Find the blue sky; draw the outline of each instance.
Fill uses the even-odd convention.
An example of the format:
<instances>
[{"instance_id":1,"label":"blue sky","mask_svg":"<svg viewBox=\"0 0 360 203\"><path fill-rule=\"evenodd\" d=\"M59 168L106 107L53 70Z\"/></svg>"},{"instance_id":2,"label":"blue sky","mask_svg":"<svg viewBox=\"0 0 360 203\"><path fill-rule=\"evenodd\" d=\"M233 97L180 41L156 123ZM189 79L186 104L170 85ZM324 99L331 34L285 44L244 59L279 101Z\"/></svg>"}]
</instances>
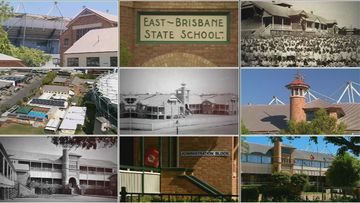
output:
<instances>
[{"instance_id":1,"label":"blue sky","mask_svg":"<svg viewBox=\"0 0 360 203\"><path fill-rule=\"evenodd\" d=\"M297 149L299 150L303 150L313 152L325 153L330 154L330 153L335 155L337 151L338 147L330 143L326 144L326 143L321 136L318 136L318 144L313 143L315 142L309 141L309 137L301 137L290 141L284 137L283 138L283 144L285 144L293 146ZM272 144L268 137L264 136L245 136L246 142L253 143L268 145L272 145Z\"/></svg>"},{"instance_id":2,"label":"blue sky","mask_svg":"<svg viewBox=\"0 0 360 203\"><path fill-rule=\"evenodd\" d=\"M118 13L118 5L116 0L104 0L100 1L90 0L85 1L69 0L58 0L58 6L63 16L72 18L76 16L82 9L83 11L83 6L97 10L105 12L108 10L110 14L117 15ZM27 1L23 0L24 1L12 0L10 4L15 10L22 1L25 8L26 13L37 14L47 14L54 4L54 1L35 0L31 1ZM60 16L60 15L57 9L55 9L49 14L55 16ZM24 12L22 6L20 6L19 12Z\"/></svg>"},{"instance_id":3,"label":"blue sky","mask_svg":"<svg viewBox=\"0 0 360 203\"><path fill-rule=\"evenodd\" d=\"M284 86L291 82L298 70L300 74L304 75L306 83L311 86L311 89L337 100L345 88L347 81L352 81L360 83L360 70L344 69L325 69L321 70L307 69L300 69L295 70L287 69L273 69L269 70L261 69L243 69L241 72L241 81L240 79L241 87L241 104L245 105L249 103L254 104L268 104L274 95L281 99L285 103L289 103L290 91ZM360 86L353 85L359 92ZM356 101L360 101L359 97ZM315 96L319 96L316 93Z\"/></svg>"}]
</instances>

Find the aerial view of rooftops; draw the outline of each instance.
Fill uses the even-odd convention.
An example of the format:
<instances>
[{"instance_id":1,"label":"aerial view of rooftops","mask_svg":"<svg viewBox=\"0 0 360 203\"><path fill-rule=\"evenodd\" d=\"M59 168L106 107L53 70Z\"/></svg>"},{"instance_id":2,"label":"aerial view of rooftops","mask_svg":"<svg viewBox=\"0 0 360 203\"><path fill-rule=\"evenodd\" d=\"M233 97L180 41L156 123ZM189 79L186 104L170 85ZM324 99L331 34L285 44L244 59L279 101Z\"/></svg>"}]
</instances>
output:
<instances>
[{"instance_id":1,"label":"aerial view of rooftops","mask_svg":"<svg viewBox=\"0 0 360 203\"><path fill-rule=\"evenodd\" d=\"M130 134L230 134L234 135L238 134L238 91L238 69L190 69L120 69L120 133L125 135Z\"/></svg>"},{"instance_id":2,"label":"aerial view of rooftops","mask_svg":"<svg viewBox=\"0 0 360 203\"><path fill-rule=\"evenodd\" d=\"M117 1L9 1L1 1L0 34L1 41L0 52L0 67L109 67L116 67L118 64L118 16Z\"/></svg>"},{"instance_id":3,"label":"aerial view of rooftops","mask_svg":"<svg viewBox=\"0 0 360 203\"><path fill-rule=\"evenodd\" d=\"M360 134L360 70L356 69L348 69L344 70L334 69L329 70L319 69L315 70L311 69L285 70L250 70L248 69L241 72L241 84L242 88L241 101L241 130L242 134L321 134L329 135L334 134Z\"/></svg>"},{"instance_id":4,"label":"aerial view of rooftops","mask_svg":"<svg viewBox=\"0 0 360 203\"><path fill-rule=\"evenodd\" d=\"M356 67L360 66L360 23L359 19L360 1L249 1L241 1L241 67Z\"/></svg>"},{"instance_id":5,"label":"aerial view of rooftops","mask_svg":"<svg viewBox=\"0 0 360 203\"><path fill-rule=\"evenodd\" d=\"M118 94L118 72L114 69L69 69L65 70L37 69L33 70L25 69L2 69L0 72L0 134L52 134L65 135L106 134L117 134L117 116Z\"/></svg>"}]
</instances>

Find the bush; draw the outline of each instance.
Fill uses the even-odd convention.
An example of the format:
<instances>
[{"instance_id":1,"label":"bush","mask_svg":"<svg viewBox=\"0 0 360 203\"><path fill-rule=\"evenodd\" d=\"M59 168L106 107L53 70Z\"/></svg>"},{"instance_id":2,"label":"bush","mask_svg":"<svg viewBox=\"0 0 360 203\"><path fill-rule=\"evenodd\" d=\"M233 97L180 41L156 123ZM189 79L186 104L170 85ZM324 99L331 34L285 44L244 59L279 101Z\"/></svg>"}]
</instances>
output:
<instances>
[{"instance_id":1,"label":"bush","mask_svg":"<svg viewBox=\"0 0 360 203\"><path fill-rule=\"evenodd\" d=\"M13 56L20 59L21 60L27 65L25 66L34 67L40 67L46 64L51 58L51 56L40 50L26 47L20 47L18 48L14 48L13 51Z\"/></svg>"},{"instance_id":2,"label":"bush","mask_svg":"<svg viewBox=\"0 0 360 203\"><path fill-rule=\"evenodd\" d=\"M245 187L242 187L241 190L241 201L244 202L256 202L258 201L259 193L259 188L256 186L249 186Z\"/></svg>"}]
</instances>

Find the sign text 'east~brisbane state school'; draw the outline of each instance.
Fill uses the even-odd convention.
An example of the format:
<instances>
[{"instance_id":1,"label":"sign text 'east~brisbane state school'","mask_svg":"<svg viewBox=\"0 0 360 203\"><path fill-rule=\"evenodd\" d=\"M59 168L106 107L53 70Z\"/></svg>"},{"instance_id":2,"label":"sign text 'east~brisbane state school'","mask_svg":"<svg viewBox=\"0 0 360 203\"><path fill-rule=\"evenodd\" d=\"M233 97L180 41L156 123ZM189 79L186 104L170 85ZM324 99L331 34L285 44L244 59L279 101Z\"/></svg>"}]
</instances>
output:
<instances>
[{"instance_id":1,"label":"sign text 'east~brisbane state school'","mask_svg":"<svg viewBox=\"0 0 360 203\"><path fill-rule=\"evenodd\" d=\"M203 14L199 13L195 14L173 14L151 13L139 13L138 20L139 25L138 34L138 41L143 42L228 42L228 24L229 18L228 14Z\"/></svg>"}]
</instances>

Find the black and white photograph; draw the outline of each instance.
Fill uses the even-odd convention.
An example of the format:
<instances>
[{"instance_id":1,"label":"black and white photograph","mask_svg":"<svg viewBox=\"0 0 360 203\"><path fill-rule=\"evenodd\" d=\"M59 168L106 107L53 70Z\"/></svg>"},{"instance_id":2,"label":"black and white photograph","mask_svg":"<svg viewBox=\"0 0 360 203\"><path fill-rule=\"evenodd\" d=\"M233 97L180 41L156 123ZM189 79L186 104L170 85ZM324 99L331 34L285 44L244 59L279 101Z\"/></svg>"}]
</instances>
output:
<instances>
[{"instance_id":1,"label":"black and white photograph","mask_svg":"<svg viewBox=\"0 0 360 203\"><path fill-rule=\"evenodd\" d=\"M120 69L120 134L167 134L171 135L176 134L238 134L238 103L239 99L238 92L238 69L178 69Z\"/></svg>"},{"instance_id":2,"label":"black and white photograph","mask_svg":"<svg viewBox=\"0 0 360 203\"><path fill-rule=\"evenodd\" d=\"M340 1L336 2L330 1L245 1L241 3L241 67L356 67L360 65L360 2L356 1Z\"/></svg>"},{"instance_id":3,"label":"black and white photograph","mask_svg":"<svg viewBox=\"0 0 360 203\"><path fill-rule=\"evenodd\" d=\"M117 137L0 137L0 199L7 201L22 202L94 202L117 202Z\"/></svg>"}]
</instances>

